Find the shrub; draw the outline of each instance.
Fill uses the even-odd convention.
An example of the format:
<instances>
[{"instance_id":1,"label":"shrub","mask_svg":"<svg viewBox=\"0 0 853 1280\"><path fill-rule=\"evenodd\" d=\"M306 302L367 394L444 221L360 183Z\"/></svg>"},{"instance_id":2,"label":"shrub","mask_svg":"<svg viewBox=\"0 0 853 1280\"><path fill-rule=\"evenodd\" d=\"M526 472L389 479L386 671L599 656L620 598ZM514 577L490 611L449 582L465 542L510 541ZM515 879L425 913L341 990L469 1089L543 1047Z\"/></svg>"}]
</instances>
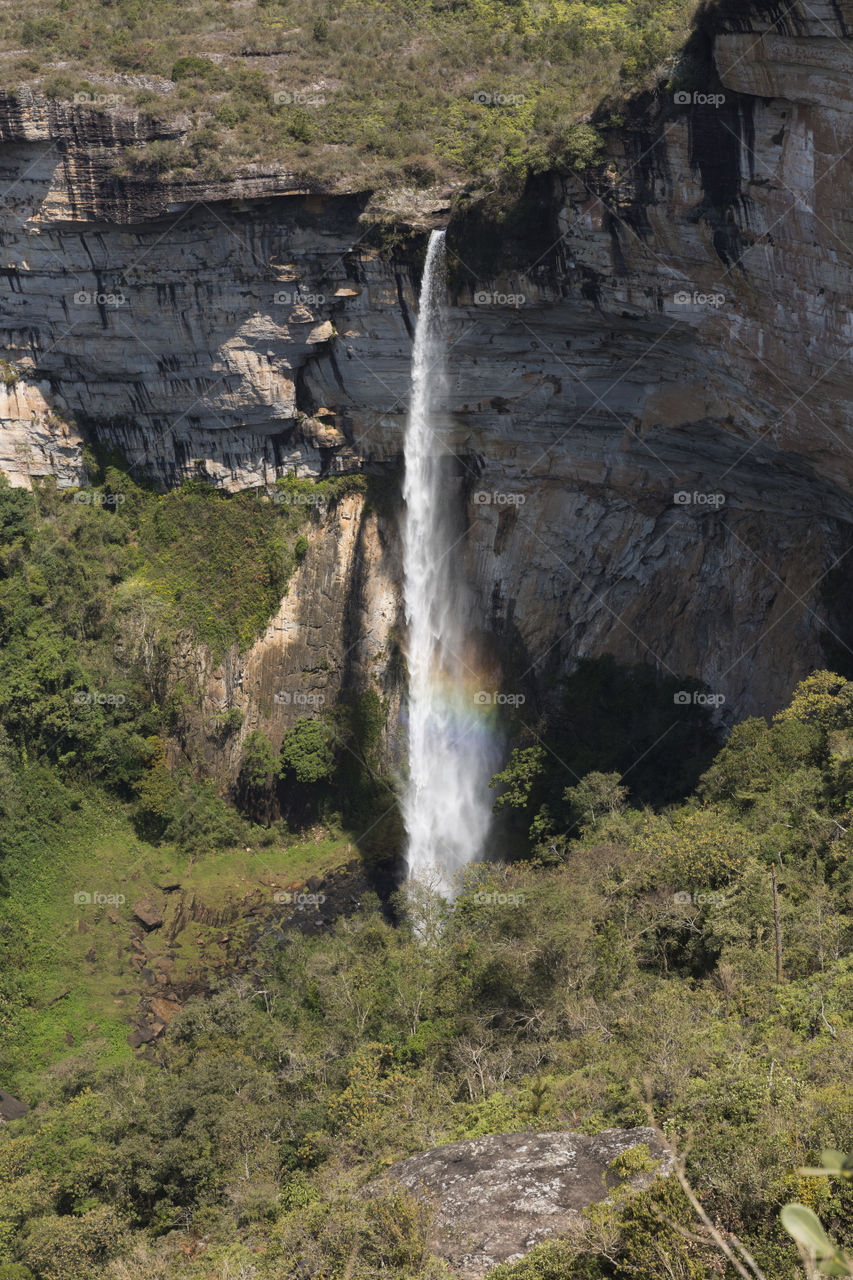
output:
<instances>
[{"instance_id":1,"label":"shrub","mask_svg":"<svg viewBox=\"0 0 853 1280\"><path fill-rule=\"evenodd\" d=\"M561 161L568 167L575 170L585 170L600 162L604 149L604 139L592 125L580 124L569 129L565 136Z\"/></svg>"},{"instance_id":2,"label":"shrub","mask_svg":"<svg viewBox=\"0 0 853 1280\"><path fill-rule=\"evenodd\" d=\"M334 768L333 733L324 720L301 717L283 739L280 754L280 769L282 777L291 777L301 784L312 786L331 778Z\"/></svg>"},{"instance_id":3,"label":"shrub","mask_svg":"<svg viewBox=\"0 0 853 1280\"><path fill-rule=\"evenodd\" d=\"M220 68L208 58L191 55L179 58L174 64L171 71L171 79L178 81L196 78L214 83L223 79L223 74Z\"/></svg>"},{"instance_id":4,"label":"shrub","mask_svg":"<svg viewBox=\"0 0 853 1280\"><path fill-rule=\"evenodd\" d=\"M670 815L650 816L646 819L637 844L637 851L643 860L649 876L658 883L668 884L679 890L700 890L726 884L741 873L753 843L748 831L722 811L708 808L675 812Z\"/></svg>"},{"instance_id":5,"label":"shrub","mask_svg":"<svg viewBox=\"0 0 853 1280\"><path fill-rule=\"evenodd\" d=\"M184 851L194 856L199 856L210 850L223 849L246 842L247 826L237 813L217 794L212 781L206 781L192 788L181 797L178 815L172 819L165 831L166 838L173 841Z\"/></svg>"},{"instance_id":6,"label":"shrub","mask_svg":"<svg viewBox=\"0 0 853 1280\"><path fill-rule=\"evenodd\" d=\"M42 1280L94 1280L100 1272L101 1264L121 1251L126 1239L126 1226L111 1207L102 1204L78 1217L50 1215L36 1220L31 1226L25 1239L23 1248L26 1261Z\"/></svg>"}]
</instances>

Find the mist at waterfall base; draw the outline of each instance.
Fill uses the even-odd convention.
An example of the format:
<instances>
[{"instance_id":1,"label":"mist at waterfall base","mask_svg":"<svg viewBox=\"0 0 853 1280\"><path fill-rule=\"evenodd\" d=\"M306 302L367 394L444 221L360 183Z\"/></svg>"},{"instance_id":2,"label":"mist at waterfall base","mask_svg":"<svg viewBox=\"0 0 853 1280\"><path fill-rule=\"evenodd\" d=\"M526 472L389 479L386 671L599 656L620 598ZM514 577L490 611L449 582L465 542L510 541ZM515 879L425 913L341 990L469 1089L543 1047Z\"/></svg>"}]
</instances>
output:
<instances>
[{"instance_id":1,"label":"mist at waterfall base","mask_svg":"<svg viewBox=\"0 0 853 1280\"><path fill-rule=\"evenodd\" d=\"M409 876L453 897L464 867L487 854L494 796L488 785L501 760L489 696L474 632L472 602L465 580L463 487L459 478L460 465L443 441L442 407L447 401L446 343L442 328L446 287L444 232L432 232L427 250L413 351L411 399L405 437L404 521L403 534L405 603L409 684L407 708L409 772L402 803L407 839L406 863Z\"/></svg>"}]
</instances>

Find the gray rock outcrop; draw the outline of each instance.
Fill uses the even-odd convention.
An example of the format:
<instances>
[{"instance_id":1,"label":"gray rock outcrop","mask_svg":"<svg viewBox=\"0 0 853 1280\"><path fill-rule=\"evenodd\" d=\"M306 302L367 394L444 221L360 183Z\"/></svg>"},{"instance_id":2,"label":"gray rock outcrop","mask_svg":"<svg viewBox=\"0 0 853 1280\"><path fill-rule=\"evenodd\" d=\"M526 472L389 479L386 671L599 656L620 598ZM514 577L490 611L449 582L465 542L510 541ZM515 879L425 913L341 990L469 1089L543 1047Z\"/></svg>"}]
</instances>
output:
<instances>
[{"instance_id":1,"label":"gray rock outcrop","mask_svg":"<svg viewBox=\"0 0 853 1280\"><path fill-rule=\"evenodd\" d=\"M478 1280L500 1263L521 1259L537 1244L566 1234L576 1225L583 1209L606 1198L612 1188L626 1180L608 1166L623 1153L644 1144L658 1167L633 1174L628 1180L634 1187L648 1186L654 1177L669 1170L671 1160L651 1128L610 1129L593 1136L554 1132L502 1134L454 1143L409 1158L389 1168L387 1178L426 1198L434 1209L432 1251L445 1258L464 1280Z\"/></svg>"},{"instance_id":2,"label":"gray rock outcrop","mask_svg":"<svg viewBox=\"0 0 853 1280\"><path fill-rule=\"evenodd\" d=\"M0 1088L0 1123L19 1119L28 1113L29 1109L28 1105Z\"/></svg>"}]
</instances>

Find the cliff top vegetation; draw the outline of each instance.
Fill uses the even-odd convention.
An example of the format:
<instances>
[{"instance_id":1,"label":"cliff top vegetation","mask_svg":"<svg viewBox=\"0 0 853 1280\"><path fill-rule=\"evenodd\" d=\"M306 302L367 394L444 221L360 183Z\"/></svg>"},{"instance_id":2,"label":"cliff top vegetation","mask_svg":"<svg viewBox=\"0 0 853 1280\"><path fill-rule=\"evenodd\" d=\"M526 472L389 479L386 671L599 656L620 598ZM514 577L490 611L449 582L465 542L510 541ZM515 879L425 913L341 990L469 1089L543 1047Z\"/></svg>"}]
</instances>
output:
<instances>
[{"instance_id":1,"label":"cliff top vegetation","mask_svg":"<svg viewBox=\"0 0 853 1280\"><path fill-rule=\"evenodd\" d=\"M121 163L127 169L179 177L191 171L213 179L252 169L285 171L324 188L367 188L400 183L426 188L470 180L511 185L530 173L556 165L574 166L595 160L600 140L588 117L600 100L650 84L686 39L697 0L292 0L37 0L8 20L0 37L3 88L14 91L23 85L92 111L136 110L163 122L184 120L182 136L127 151Z\"/></svg>"}]
</instances>

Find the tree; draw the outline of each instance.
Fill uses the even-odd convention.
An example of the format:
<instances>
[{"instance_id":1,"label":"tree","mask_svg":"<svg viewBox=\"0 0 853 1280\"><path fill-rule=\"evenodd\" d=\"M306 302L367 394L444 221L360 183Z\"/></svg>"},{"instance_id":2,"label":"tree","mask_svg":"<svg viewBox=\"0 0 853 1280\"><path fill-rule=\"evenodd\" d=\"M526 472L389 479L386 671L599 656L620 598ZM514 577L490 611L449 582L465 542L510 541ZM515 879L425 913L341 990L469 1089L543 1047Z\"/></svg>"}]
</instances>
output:
<instances>
[{"instance_id":1,"label":"tree","mask_svg":"<svg viewBox=\"0 0 853 1280\"><path fill-rule=\"evenodd\" d=\"M322 719L301 717L285 736L280 749L279 775L286 784L289 806L295 817L303 820L316 809L328 782L336 770L335 734L331 726Z\"/></svg>"},{"instance_id":2,"label":"tree","mask_svg":"<svg viewBox=\"0 0 853 1280\"><path fill-rule=\"evenodd\" d=\"M490 786L504 788L494 804L496 812L506 808L519 809L528 807L535 789L545 776L547 760L544 747L515 748L505 769L494 776Z\"/></svg>"},{"instance_id":3,"label":"tree","mask_svg":"<svg viewBox=\"0 0 853 1280\"><path fill-rule=\"evenodd\" d=\"M808 724L816 724L825 730L850 727L853 722L853 684L838 674L825 670L820 670L812 673L795 688L790 704L774 717L774 723L783 723L792 720L798 720Z\"/></svg>"},{"instance_id":4,"label":"tree","mask_svg":"<svg viewBox=\"0 0 853 1280\"><path fill-rule=\"evenodd\" d=\"M272 817L275 779L278 772L278 761L272 744L267 736L259 729L248 734L244 744L238 781L239 787L250 815L258 821L257 814L262 813L265 824L269 827Z\"/></svg>"},{"instance_id":5,"label":"tree","mask_svg":"<svg viewBox=\"0 0 853 1280\"><path fill-rule=\"evenodd\" d=\"M594 828L603 817L625 811L629 789L622 785L619 773L604 773L593 771L588 774L575 786L567 788L564 793L564 797L570 804L581 832Z\"/></svg>"},{"instance_id":6,"label":"tree","mask_svg":"<svg viewBox=\"0 0 853 1280\"><path fill-rule=\"evenodd\" d=\"M323 720L301 717L285 736L280 751L280 773L282 777L289 777L306 786L314 786L331 778L334 771L335 761L332 730Z\"/></svg>"},{"instance_id":7,"label":"tree","mask_svg":"<svg viewBox=\"0 0 853 1280\"><path fill-rule=\"evenodd\" d=\"M135 787L139 802L137 816L143 829L156 837L161 835L174 816L179 796L179 789L167 765L165 746L160 737L152 736L146 740L144 758L147 770Z\"/></svg>"}]
</instances>

